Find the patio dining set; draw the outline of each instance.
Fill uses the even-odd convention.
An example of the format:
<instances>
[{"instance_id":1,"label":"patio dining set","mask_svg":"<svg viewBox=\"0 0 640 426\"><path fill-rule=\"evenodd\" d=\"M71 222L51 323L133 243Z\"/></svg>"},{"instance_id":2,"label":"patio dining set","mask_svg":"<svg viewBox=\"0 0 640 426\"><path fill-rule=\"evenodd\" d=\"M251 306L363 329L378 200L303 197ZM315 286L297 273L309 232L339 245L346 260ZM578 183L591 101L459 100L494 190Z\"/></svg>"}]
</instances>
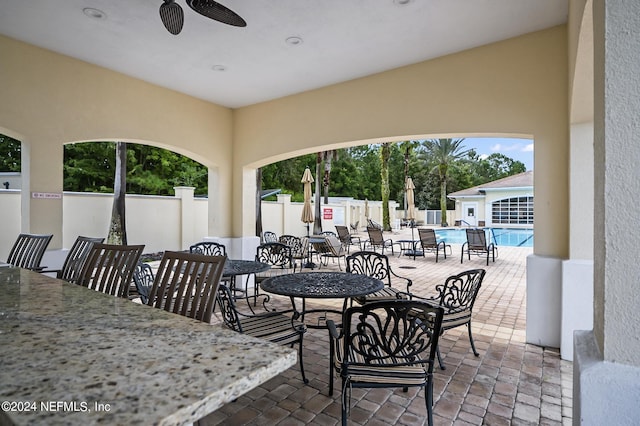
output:
<instances>
[{"instance_id":1,"label":"patio dining set","mask_svg":"<svg viewBox=\"0 0 640 426\"><path fill-rule=\"evenodd\" d=\"M352 388L423 387L428 424L433 424L433 369L437 361L441 369L445 369L438 343L439 336L447 330L462 326L467 327L471 350L478 357L471 330L473 306L485 275L485 269L466 270L451 276L435 287L436 294L421 295L411 292L412 281L393 271L384 249L393 249L393 244L372 230L367 241L362 241L347 230L336 227L338 234L297 238L286 235L279 237L266 233L252 260L228 258L225 245L208 241L193 243L188 251L165 251L156 269L140 261L144 245L106 245L103 238L77 237L59 271L39 265L52 235L19 234L2 273L4 285L23 285L48 279L65 289L69 286L87 291L82 297L90 299L94 293L109 305L107 296L125 302L138 301L126 307L127 315L139 315L135 308L144 309L141 305L169 314L207 324L218 318L225 328L252 339L273 343L278 347L297 347L297 356L302 382L308 383L304 367L304 337L308 328L326 328L330 354L328 395L333 395L335 375L341 379L342 424L346 424L352 403L350 397ZM308 309L306 300L324 298L344 300L342 309ZM228 396L213 402L207 399L195 414L204 415L230 400ZM435 250L436 262L441 249L446 260L446 245L436 242L431 248L421 234L421 251ZM274 309L270 301L277 296L289 297L291 309ZM261 380L266 380L281 371L288 354L279 352L273 356L284 363ZM338 271L326 268L331 257L338 261ZM184 412L177 409L169 415L184 416ZM187 323L175 325L182 333ZM250 363L245 366L249 375L254 368ZM13 398L27 398L16 391ZM209 367L207 374L218 374ZM250 277L256 282L251 290ZM344 273L339 259L344 261ZM20 350L16 346L5 350ZM414 244L411 255L416 256ZM45 277L54 273L56 278ZM314 272L316 260L319 268Z\"/></svg>"}]
</instances>

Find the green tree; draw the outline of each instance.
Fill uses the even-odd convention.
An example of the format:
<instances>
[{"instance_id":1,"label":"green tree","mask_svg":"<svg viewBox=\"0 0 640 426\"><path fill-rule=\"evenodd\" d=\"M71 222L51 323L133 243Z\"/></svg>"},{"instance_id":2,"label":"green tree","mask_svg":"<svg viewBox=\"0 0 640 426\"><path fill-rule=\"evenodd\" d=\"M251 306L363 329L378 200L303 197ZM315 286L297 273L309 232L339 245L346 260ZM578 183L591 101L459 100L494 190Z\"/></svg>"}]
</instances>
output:
<instances>
[{"instance_id":1,"label":"green tree","mask_svg":"<svg viewBox=\"0 0 640 426\"><path fill-rule=\"evenodd\" d=\"M433 139L424 141L424 146L431 158L431 161L434 165L434 169L437 173L440 184L440 194L441 226L447 226L447 220L446 216L447 206L447 182L449 175L449 168L457 161L464 157L468 152L462 145L465 139L456 139L445 138L441 139Z\"/></svg>"},{"instance_id":2,"label":"green tree","mask_svg":"<svg viewBox=\"0 0 640 426\"><path fill-rule=\"evenodd\" d=\"M128 144L126 162L127 169L126 184L126 193L137 193L155 195L173 195L173 186L196 186L196 195L206 195L208 191L208 169L199 163L184 156L165 149L139 144ZM98 192L107 193L112 192L115 163L115 158L113 154L115 147L115 142L90 142L64 145L64 180L63 187L65 191L92 192Z\"/></svg>"},{"instance_id":3,"label":"green tree","mask_svg":"<svg viewBox=\"0 0 640 426\"><path fill-rule=\"evenodd\" d=\"M21 172L21 142L8 136L0 134L0 172Z\"/></svg>"}]
</instances>

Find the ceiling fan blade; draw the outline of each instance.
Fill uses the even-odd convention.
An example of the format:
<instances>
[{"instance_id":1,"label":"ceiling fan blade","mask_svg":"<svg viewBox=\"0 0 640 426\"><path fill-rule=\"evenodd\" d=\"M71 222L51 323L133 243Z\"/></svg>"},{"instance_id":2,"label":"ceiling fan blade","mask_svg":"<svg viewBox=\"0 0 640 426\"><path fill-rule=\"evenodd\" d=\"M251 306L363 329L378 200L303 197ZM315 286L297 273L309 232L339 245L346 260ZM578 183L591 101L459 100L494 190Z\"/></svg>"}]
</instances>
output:
<instances>
[{"instance_id":1,"label":"ceiling fan blade","mask_svg":"<svg viewBox=\"0 0 640 426\"><path fill-rule=\"evenodd\" d=\"M180 33L183 27L184 19L184 14L183 10L180 5L179 5L172 0L164 0L164 3L160 6L159 13L162 21L165 27L171 34L176 35Z\"/></svg>"},{"instance_id":2,"label":"ceiling fan blade","mask_svg":"<svg viewBox=\"0 0 640 426\"><path fill-rule=\"evenodd\" d=\"M186 0L187 3L193 10L202 15L217 21L230 25L240 27L244 27L247 25L245 20L237 14L223 5L212 0Z\"/></svg>"}]
</instances>

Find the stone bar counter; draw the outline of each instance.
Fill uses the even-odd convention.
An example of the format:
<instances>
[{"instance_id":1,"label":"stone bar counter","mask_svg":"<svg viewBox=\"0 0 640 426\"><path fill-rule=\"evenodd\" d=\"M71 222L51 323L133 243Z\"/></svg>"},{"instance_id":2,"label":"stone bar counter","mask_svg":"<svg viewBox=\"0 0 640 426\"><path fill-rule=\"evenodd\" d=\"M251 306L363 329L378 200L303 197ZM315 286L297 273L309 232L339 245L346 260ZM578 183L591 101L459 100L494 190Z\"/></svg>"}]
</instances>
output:
<instances>
[{"instance_id":1,"label":"stone bar counter","mask_svg":"<svg viewBox=\"0 0 640 426\"><path fill-rule=\"evenodd\" d=\"M144 424L175 425L190 424L297 363L295 350L243 335L216 325L206 324L161 310L104 294L26 270L2 266L0 275L0 424L32 425L37 424Z\"/></svg>"}]
</instances>

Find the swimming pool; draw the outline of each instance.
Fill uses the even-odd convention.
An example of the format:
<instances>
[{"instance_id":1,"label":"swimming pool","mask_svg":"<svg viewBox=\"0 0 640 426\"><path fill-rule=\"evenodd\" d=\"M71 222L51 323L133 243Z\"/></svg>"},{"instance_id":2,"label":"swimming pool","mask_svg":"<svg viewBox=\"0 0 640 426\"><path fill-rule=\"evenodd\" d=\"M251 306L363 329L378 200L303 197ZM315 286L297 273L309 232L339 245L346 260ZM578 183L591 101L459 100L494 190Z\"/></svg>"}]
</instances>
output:
<instances>
[{"instance_id":1,"label":"swimming pool","mask_svg":"<svg viewBox=\"0 0 640 426\"><path fill-rule=\"evenodd\" d=\"M487 237L487 241L492 241L498 246L506 246L533 247L533 229L498 228L484 228ZM442 239L448 244L462 244L466 242L466 233L465 229L436 229L435 231L438 239Z\"/></svg>"}]
</instances>

